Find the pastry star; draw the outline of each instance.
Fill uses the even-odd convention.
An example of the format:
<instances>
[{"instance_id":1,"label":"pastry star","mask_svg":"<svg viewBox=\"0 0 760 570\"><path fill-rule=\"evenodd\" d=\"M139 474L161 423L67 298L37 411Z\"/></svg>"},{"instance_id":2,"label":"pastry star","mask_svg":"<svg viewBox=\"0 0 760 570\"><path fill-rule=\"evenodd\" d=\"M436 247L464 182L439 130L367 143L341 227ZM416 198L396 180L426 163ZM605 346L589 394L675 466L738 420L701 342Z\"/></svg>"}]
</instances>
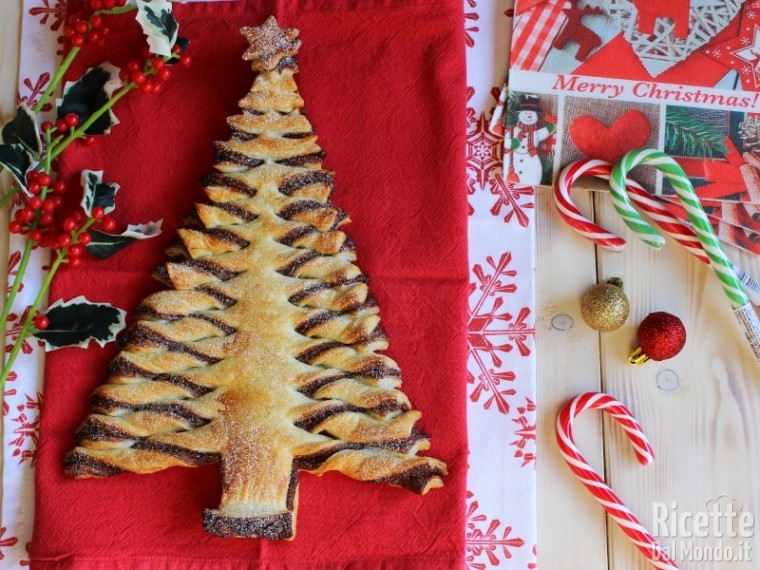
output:
<instances>
[{"instance_id":1,"label":"pastry star","mask_svg":"<svg viewBox=\"0 0 760 570\"><path fill-rule=\"evenodd\" d=\"M269 71L273 70L282 58L295 55L301 43L297 38L299 32L295 29L284 29L280 28L274 16L270 16L261 27L242 27L241 32L249 42L249 46L242 59L260 63L264 70Z\"/></svg>"}]
</instances>

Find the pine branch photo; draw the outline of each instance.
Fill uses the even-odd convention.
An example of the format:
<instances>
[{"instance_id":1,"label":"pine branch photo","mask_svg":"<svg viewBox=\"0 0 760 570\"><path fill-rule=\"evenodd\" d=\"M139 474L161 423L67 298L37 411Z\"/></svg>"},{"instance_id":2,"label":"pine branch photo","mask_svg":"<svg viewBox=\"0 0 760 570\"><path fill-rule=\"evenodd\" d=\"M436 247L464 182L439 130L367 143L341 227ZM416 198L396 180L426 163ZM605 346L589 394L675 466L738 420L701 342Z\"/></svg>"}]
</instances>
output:
<instances>
[{"instance_id":1,"label":"pine branch photo","mask_svg":"<svg viewBox=\"0 0 760 570\"><path fill-rule=\"evenodd\" d=\"M666 113L665 146L665 153L700 158L717 158L723 156L727 151L723 141L726 135L716 128L698 117L691 115L685 108L677 107L668 107Z\"/></svg>"}]
</instances>

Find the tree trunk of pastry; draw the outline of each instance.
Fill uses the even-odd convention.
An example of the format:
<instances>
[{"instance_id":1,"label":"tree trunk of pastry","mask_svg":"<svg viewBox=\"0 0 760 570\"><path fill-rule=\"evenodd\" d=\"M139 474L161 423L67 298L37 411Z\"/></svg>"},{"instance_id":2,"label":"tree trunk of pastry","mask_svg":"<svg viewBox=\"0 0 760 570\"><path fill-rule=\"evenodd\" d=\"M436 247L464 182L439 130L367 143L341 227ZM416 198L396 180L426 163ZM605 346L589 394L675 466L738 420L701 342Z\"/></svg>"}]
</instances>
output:
<instances>
[{"instance_id":1,"label":"tree trunk of pastry","mask_svg":"<svg viewBox=\"0 0 760 570\"><path fill-rule=\"evenodd\" d=\"M376 352L387 348L387 339L379 326L378 310L356 261L352 241L338 228L349 220L345 213L328 202L334 185L332 173L321 168L323 155L311 126L301 111L303 104L292 75L298 70L294 57L300 44L295 30L281 30L272 17L262 27L242 29L252 47L245 53L257 74L251 91L239 102L243 113L228 118L232 138L215 144L215 172L201 180L209 201L198 205L179 233L180 241L169 248L170 261L156 271L155 276L172 288L147 297L137 310L138 321L124 334L122 350L109 367L109 379L93 394L93 412L78 430L79 445L66 456L66 471L74 477L103 477L125 472L148 473L176 465L191 466L221 461L222 500L218 509L205 511L204 526L211 534L279 539L294 537L299 469L319 474L334 469L358 480L390 483L421 494L442 485L445 463L415 454L428 447L428 439L414 427L420 416L400 389L401 373L394 361Z\"/></svg>"}]
</instances>

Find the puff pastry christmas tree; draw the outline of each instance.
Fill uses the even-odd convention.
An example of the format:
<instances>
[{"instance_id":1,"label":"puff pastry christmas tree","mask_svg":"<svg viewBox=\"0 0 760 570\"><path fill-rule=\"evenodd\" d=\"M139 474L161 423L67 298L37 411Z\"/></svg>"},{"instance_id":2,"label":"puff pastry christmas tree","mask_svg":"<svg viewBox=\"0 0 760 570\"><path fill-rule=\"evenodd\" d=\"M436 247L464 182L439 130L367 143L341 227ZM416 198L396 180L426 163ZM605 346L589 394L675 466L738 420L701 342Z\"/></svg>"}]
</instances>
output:
<instances>
[{"instance_id":1,"label":"puff pastry christmas tree","mask_svg":"<svg viewBox=\"0 0 760 570\"><path fill-rule=\"evenodd\" d=\"M220 463L222 494L220 508L204 512L204 527L214 535L288 539L295 535L299 469L319 474L335 469L357 480L391 483L421 494L442 485L445 463L415 454L428 447L428 439L414 427L420 416L400 389L401 373L394 360L377 353L389 344L379 325L378 309L368 291L367 280L356 265L353 244L338 227L349 221L345 213L328 202L334 185L332 173L320 167L323 155L311 126L301 111L303 104L292 75L297 71L298 30L280 28L272 16L260 27L241 30L251 44L244 57L257 73L252 89L239 103L243 113L228 118L232 139L215 143L215 172L202 180L209 202L196 204L196 212L179 231L181 241L168 249L172 259L155 273L171 289L148 296L137 310L137 322L125 333L122 350L109 366L109 379L92 394L93 411L76 432L80 444L65 457L66 472L75 477L104 477L126 472L149 473L170 467Z\"/></svg>"}]
</instances>

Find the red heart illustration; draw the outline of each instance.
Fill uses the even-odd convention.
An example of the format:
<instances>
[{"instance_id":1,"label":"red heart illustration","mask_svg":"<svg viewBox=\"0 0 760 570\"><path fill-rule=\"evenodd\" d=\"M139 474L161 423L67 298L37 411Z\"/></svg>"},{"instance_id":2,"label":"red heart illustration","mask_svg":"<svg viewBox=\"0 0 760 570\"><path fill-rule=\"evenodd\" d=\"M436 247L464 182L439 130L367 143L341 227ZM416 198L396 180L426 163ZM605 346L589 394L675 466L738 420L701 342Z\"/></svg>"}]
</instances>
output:
<instances>
[{"instance_id":1,"label":"red heart illustration","mask_svg":"<svg viewBox=\"0 0 760 570\"><path fill-rule=\"evenodd\" d=\"M594 117L586 115L575 118L570 125L569 130L572 141L578 149L588 158L601 159L611 163L617 162L626 152L646 145L651 133L651 127L647 118L641 111L632 109L622 113L609 128Z\"/></svg>"}]
</instances>

